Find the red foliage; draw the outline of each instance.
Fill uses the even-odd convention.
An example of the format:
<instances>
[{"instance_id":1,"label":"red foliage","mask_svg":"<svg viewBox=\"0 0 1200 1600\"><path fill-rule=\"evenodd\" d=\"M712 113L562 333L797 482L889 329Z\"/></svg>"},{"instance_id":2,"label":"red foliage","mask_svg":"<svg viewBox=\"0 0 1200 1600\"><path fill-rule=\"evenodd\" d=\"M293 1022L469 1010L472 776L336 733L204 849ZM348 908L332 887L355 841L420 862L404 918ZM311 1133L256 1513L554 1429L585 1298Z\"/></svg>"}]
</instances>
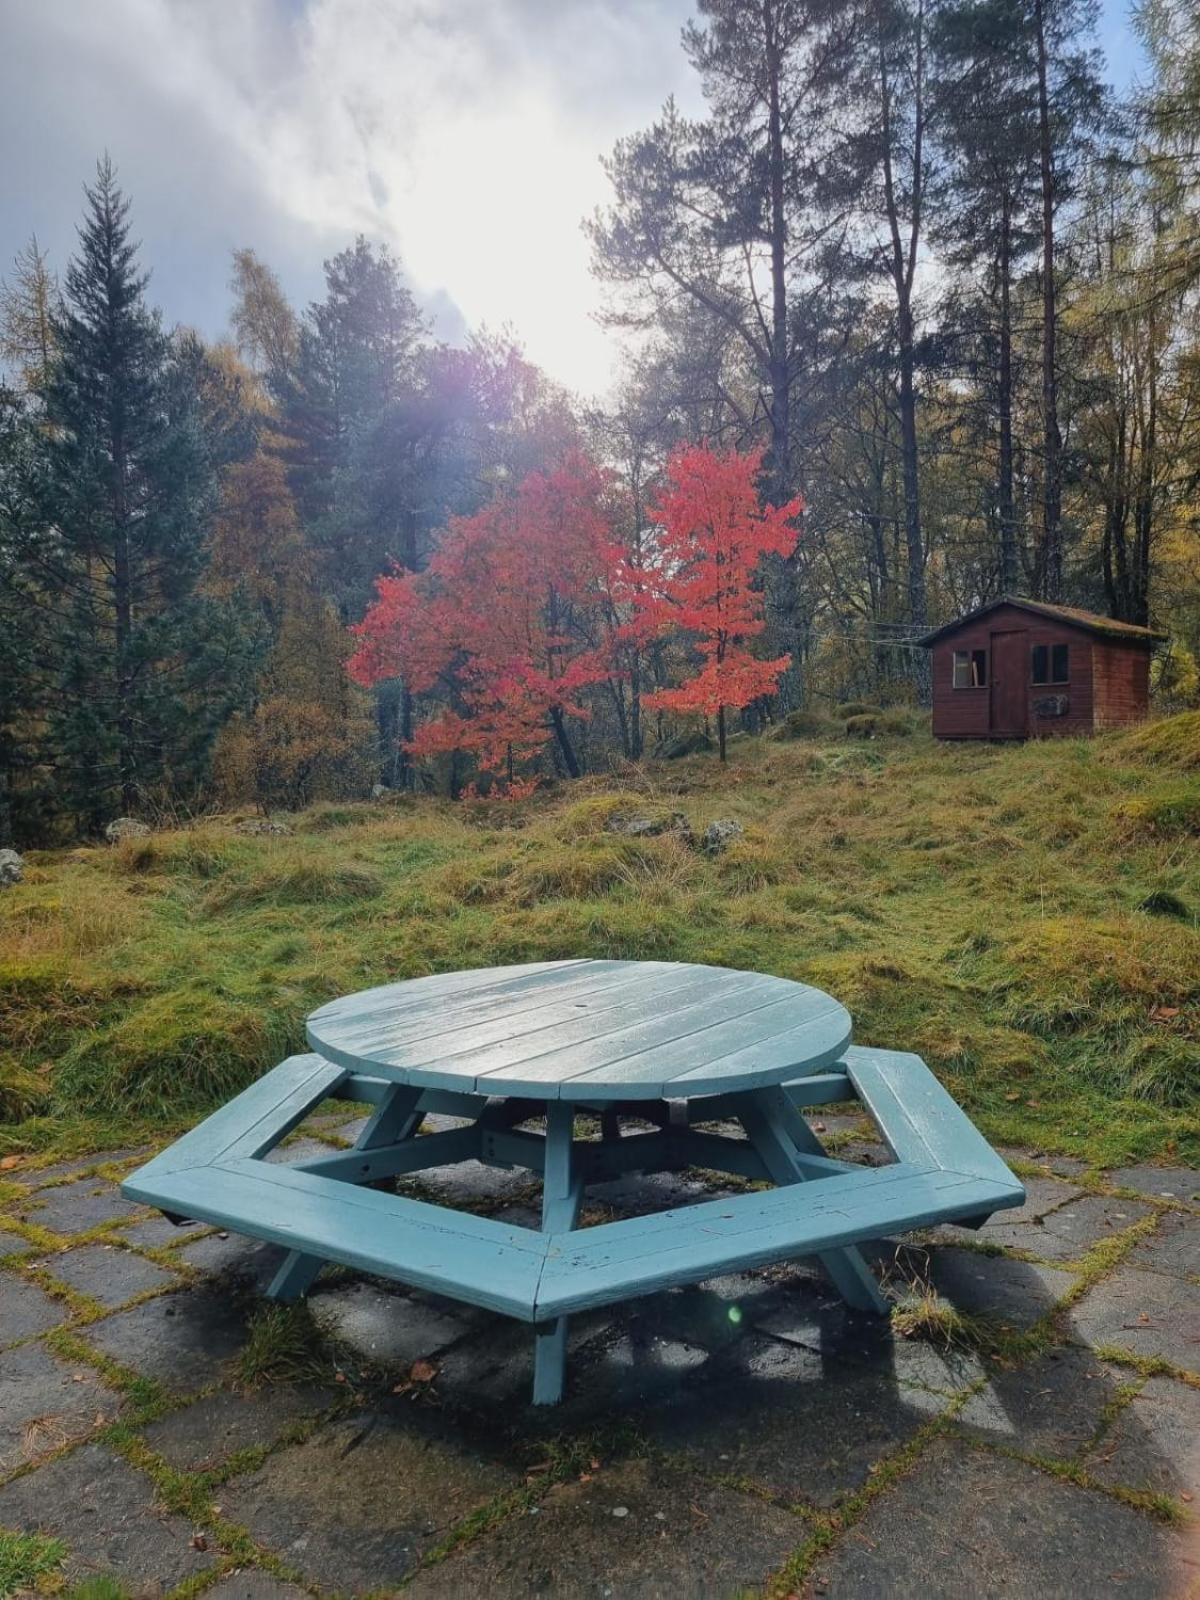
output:
<instances>
[{"instance_id":1,"label":"red foliage","mask_svg":"<svg viewBox=\"0 0 1200 1600\"><path fill-rule=\"evenodd\" d=\"M568 771L576 770L569 725L587 716L586 692L605 680L628 680L631 660L647 638L669 630L689 634L701 664L686 684L646 697L645 703L680 711L718 714L724 751L724 708L743 706L774 689L788 659L760 662L745 645L763 629L762 597L751 584L765 553L788 554L795 546L799 499L781 508L760 508L755 483L762 457L690 447L674 454L653 515L659 525L649 549L629 556L612 530L614 496L607 476L578 451L553 471L536 472L473 516L452 521L424 573L399 572L377 579L377 598L354 631L359 643L347 669L363 685L401 676L416 695L439 702L406 747L417 758L455 750L472 753L484 772L506 775L508 791L523 783L514 770L555 739Z\"/></svg>"},{"instance_id":2,"label":"red foliage","mask_svg":"<svg viewBox=\"0 0 1200 1600\"><path fill-rule=\"evenodd\" d=\"M408 748L417 757L458 749L474 753L484 771L499 771L538 753L552 736L558 738L569 768L573 761L566 721L587 716L580 693L609 672L613 632L600 619L618 563L604 509L605 475L582 455L572 454L558 470L530 474L513 494L498 498L474 516L453 520L426 571L379 578L377 599L354 631L360 643L348 669L364 685L400 675L418 695L442 689L448 704L418 729Z\"/></svg>"},{"instance_id":3,"label":"red foliage","mask_svg":"<svg viewBox=\"0 0 1200 1600\"><path fill-rule=\"evenodd\" d=\"M759 660L746 645L765 628L763 595L752 584L764 555L789 556L798 541L794 521L804 509L799 497L781 507L760 506L756 484L762 453L715 452L704 446L687 446L675 451L668 465L667 481L652 511L660 527L657 555L648 587L635 598L639 608L660 630L683 630L690 634L701 664L685 684L645 697L647 706L718 716L723 757L725 708L741 708L774 691L790 659Z\"/></svg>"}]
</instances>

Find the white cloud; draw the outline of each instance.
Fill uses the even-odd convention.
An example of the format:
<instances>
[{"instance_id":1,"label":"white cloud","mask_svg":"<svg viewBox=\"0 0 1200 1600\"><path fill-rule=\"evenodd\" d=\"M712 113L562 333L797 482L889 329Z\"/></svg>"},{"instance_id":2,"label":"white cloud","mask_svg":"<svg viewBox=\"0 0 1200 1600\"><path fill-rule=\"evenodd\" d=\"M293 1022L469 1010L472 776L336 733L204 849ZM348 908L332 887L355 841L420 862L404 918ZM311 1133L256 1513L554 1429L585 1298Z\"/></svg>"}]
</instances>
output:
<instances>
[{"instance_id":1,"label":"white cloud","mask_svg":"<svg viewBox=\"0 0 1200 1600\"><path fill-rule=\"evenodd\" d=\"M696 95L677 40L688 0L255 0L106 0L103 6L51 0L17 12L28 49L94 87L95 99L63 105L52 78L18 86L19 96L62 122L54 159L77 156L76 183L101 147L110 148L131 191L159 292L206 274L223 284L228 264L212 257L231 244L249 243L310 291L315 260L296 274L296 258L306 246L316 258L359 231L390 242L402 255L414 284L432 303L453 301L470 325L513 323L532 356L556 376L584 390L602 387L611 371L612 346L591 319L599 300L579 222L606 196L599 160L618 136L649 121L667 94ZM2 220L17 246L30 228L5 208ZM205 323L185 306L166 306L170 316ZM165 213L174 220L166 240L158 223Z\"/></svg>"}]
</instances>

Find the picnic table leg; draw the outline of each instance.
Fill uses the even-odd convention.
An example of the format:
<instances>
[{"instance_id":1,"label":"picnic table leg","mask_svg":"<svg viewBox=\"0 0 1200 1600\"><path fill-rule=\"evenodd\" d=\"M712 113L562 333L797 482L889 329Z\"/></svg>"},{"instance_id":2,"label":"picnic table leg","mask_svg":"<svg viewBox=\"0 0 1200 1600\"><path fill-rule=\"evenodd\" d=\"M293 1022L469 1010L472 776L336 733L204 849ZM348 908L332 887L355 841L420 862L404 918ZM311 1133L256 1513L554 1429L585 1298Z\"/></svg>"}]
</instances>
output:
<instances>
[{"instance_id":1,"label":"picnic table leg","mask_svg":"<svg viewBox=\"0 0 1200 1600\"><path fill-rule=\"evenodd\" d=\"M354 1145L354 1150L368 1150L400 1143L414 1136L421 1123L421 1114L415 1109L421 1095L421 1090L398 1084L378 1105ZM287 1303L303 1298L324 1265L323 1258L291 1249L281 1265L266 1292L269 1299Z\"/></svg>"},{"instance_id":2,"label":"picnic table leg","mask_svg":"<svg viewBox=\"0 0 1200 1600\"><path fill-rule=\"evenodd\" d=\"M781 1087L771 1087L746 1094L739 1116L748 1137L765 1164L773 1182L779 1185L805 1182L807 1175L795 1158L798 1152L816 1155L824 1154L820 1143ZM819 1259L844 1298L855 1309L880 1315L888 1315L890 1306L858 1249L849 1246L819 1253Z\"/></svg>"},{"instance_id":3,"label":"picnic table leg","mask_svg":"<svg viewBox=\"0 0 1200 1600\"><path fill-rule=\"evenodd\" d=\"M547 1106L547 1115L543 1193L542 1231L549 1233L570 1232L576 1227L583 1196L582 1174L576 1170L573 1147L574 1106L560 1101L550 1101ZM535 1324L533 1404L556 1404L562 1397L564 1386L568 1317L561 1317Z\"/></svg>"}]
</instances>

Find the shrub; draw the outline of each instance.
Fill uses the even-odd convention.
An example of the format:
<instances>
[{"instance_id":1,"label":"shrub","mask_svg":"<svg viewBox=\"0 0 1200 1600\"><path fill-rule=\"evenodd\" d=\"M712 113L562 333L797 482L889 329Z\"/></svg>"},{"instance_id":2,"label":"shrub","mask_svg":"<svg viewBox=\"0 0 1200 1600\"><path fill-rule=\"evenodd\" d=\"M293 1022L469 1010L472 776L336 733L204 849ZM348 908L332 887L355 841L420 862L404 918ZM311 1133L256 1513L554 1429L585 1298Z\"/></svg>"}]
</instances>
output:
<instances>
[{"instance_id":1,"label":"shrub","mask_svg":"<svg viewBox=\"0 0 1200 1600\"><path fill-rule=\"evenodd\" d=\"M797 710L790 713L779 723L769 730L767 737L773 741L782 742L811 738L836 736L838 730L835 724L821 714L805 710Z\"/></svg>"},{"instance_id":2,"label":"shrub","mask_svg":"<svg viewBox=\"0 0 1200 1600\"><path fill-rule=\"evenodd\" d=\"M886 736L910 736L914 730L912 719L906 713L877 711L853 715L846 720L846 733L852 737L865 739Z\"/></svg>"},{"instance_id":3,"label":"shrub","mask_svg":"<svg viewBox=\"0 0 1200 1600\"><path fill-rule=\"evenodd\" d=\"M836 707L836 715L839 720L845 721L853 717L864 716L882 716L883 708L877 704L856 700L852 700L841 704Z\"/></svg>"}]
</instances>

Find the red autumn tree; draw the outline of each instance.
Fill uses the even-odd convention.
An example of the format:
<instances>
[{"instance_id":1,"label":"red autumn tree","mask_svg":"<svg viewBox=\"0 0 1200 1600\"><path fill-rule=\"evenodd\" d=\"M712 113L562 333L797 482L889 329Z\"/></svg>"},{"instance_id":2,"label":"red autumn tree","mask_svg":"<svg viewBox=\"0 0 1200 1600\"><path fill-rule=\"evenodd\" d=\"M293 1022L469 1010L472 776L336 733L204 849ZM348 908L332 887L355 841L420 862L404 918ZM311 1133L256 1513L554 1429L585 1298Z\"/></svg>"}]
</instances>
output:
<instances>
[{"instance_id":1,"label":"red autumn tree","mask_svg":"<svg viewBox=\"0 0 1200 1600\"><path fill-rule=\"evenodd\" d=\"M476 515L452 521L424 572L403 572L377 579L377 598L354 631L360 644L348 667L355 680L368 685L397 675L437 706L405 747L416 757L457 750L473 753L483 771L514 777L514 765L538 755L552 739L569 774L580 771L569 724L588 715L582 692L610 675L616 633L611 587L619 565L605 510L605 476L592 462L575 452L555 471L530 473L514 492L499 497Z\"/></svg>"},{"instance_id":2,"label":"red autumn tree","mask_svg":"<svg viewBox=\"0 0 1200 1600\"><path fill-rule=\"evenodd\" d=\"M679 448L669 460L665 483L651 512L659 527L655 562L634 602L663 631L682 630L689 634L700 665L683 684L645 697L647 706L716 717L721 761L726 759L726 710L742 708L775 690L790 658L761 660L747 646L765 627L763 594L753 586L764 556L789 556L798 541L794 521L804 509L799 497L781 507L761 506L756 485L763 453L716 452L704 445Z\"/></svg>"}]
</instances>

